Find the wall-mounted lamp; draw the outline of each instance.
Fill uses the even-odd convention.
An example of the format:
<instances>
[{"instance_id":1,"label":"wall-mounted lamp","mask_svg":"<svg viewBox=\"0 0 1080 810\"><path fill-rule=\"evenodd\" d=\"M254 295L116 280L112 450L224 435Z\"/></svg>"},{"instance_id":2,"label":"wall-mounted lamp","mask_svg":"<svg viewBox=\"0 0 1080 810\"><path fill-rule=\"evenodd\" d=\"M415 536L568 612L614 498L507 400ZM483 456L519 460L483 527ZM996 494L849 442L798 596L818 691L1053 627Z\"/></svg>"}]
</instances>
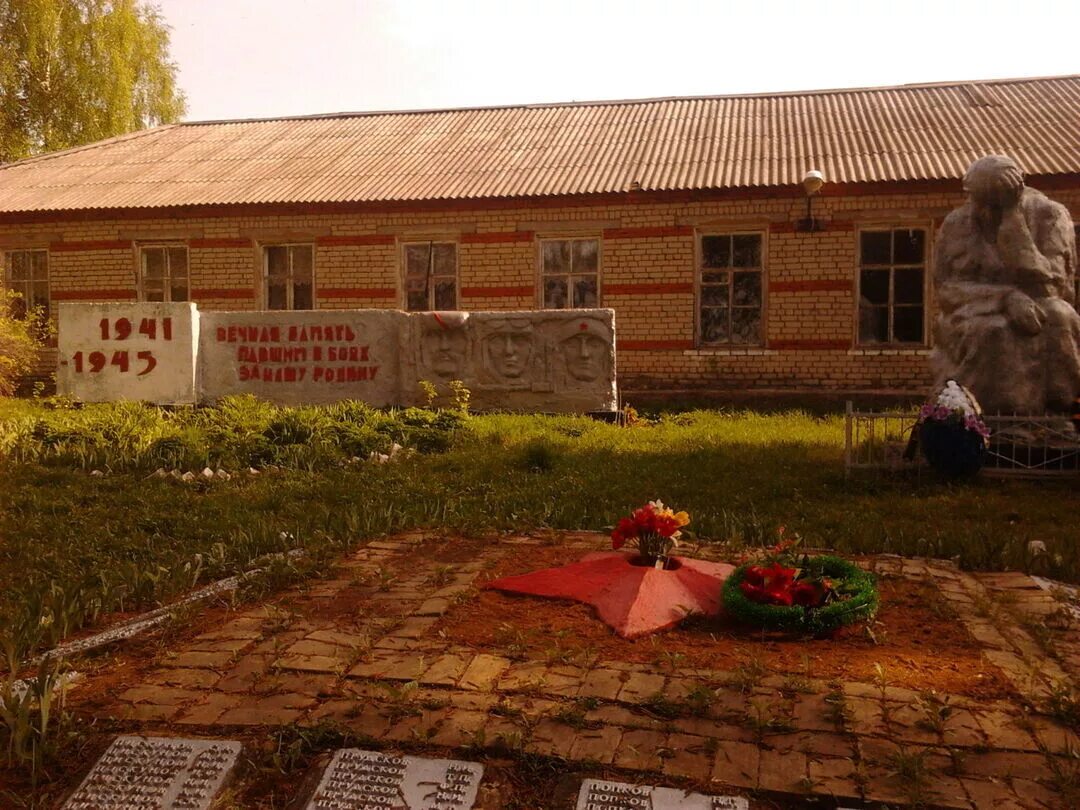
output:
<instances>
[{"instance_id":1,"label":"wall-mounted lamp","mask_svg":"<svg viewBox=\"0 0 1080 810\"><path fill-rule=\"evenodd\" d=\"M806 196L806 217L796 222L795 227L797 231L813 232L821 229L821 225L812 217L812 198L820 190L824 183L824 175L819 171L813 168L805 174L802 183Z\"/></svg>"}]
</instances>

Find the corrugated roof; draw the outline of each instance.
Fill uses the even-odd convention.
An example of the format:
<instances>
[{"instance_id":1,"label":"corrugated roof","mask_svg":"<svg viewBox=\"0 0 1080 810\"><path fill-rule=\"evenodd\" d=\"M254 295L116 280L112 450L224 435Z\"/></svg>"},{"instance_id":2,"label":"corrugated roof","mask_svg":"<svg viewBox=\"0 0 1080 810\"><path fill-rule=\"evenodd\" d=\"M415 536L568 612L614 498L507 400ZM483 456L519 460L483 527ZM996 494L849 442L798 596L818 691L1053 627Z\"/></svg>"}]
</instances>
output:
<instances>
[{"instance_id":1,"label":"corrugated roof","mask_svg":"<svg viewBox=\"0 0 1080 810\"><path fill-rule=\"evenodd\" d=\"M448 110L345 114L259 120L188 123L166 126L0 167L0 212L233 204L444 200L624 192L634 187L649 191L767 187L799 184L807 169L819 168L831 184L959 178L973 159L992 152L1014 156L1029 174L1080 173L1080 75L1058 77L774 94L578 103Z\"/></svg>"}]
</instances>

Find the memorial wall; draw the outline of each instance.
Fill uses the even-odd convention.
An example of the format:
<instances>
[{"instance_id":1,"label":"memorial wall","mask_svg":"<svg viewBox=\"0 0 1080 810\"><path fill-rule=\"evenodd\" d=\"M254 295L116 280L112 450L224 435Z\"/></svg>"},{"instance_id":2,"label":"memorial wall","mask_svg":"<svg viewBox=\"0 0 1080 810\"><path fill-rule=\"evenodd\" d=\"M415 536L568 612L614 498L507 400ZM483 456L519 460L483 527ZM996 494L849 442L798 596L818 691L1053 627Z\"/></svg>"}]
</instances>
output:
<instances>
[{"instance_id":1,"label":"memorial wall","mask_svg":"<svg viewBox=\"0 0 1080 810\"><path fill-rule=\"evenodd\" d=\"M355 398L376 406L427 404L429 384L448 400L452 381L461 381L470 392L474 408L548 412L591 412L616 410L614 311L607 309L492 312L406 312L382 310L199 312L194 304L109 303L60 305L58 392L82 401L140 400L160 404L210 403L232 394L251 394L282 405L321 404Z\"/></svg>"}]
</instances>

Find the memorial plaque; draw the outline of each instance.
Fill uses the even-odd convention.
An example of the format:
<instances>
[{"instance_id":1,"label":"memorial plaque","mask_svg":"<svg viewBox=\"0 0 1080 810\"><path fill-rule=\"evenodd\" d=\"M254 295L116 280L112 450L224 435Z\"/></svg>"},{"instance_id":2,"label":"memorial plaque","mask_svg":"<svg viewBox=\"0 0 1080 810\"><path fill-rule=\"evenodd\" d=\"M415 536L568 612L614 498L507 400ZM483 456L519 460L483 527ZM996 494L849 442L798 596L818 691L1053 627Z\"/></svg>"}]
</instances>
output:
<instances>
[{"instance_id":1,"label":"memorial plaque","mask_svg":"<svg viewBox=\"0 0 1080 810\"><path fill-rule=\"evenodd\" d=\"M57 387L60 394L88 402L131 400L163 404L194 404L196 400L195 380L199 330L199 313L193 303L115 303L85 304L61 303L59 312Z\"/></svg>"},{"instance_id":2,"label":"memorial plaque","mask_svg":"<svg viewBox=\"0 0 1080 810\"><path fill-rule=\"evenodd\" d=\"M468 810L474 806L483 769L481 764L454 760L429 759L354 749L343 749L335 753L305 810Z\"/></svg>"},{"instance_id":3,"label":"memorial plaque","mask_svg":"<svg viewBox=\"0 0 1080 810\"><path fill-rule=\"evenodd\" d=\"M576 810L749 810L749 803L746 798L735 796L712 796L675 789L592 779L585 779L579 793Z\"/></svg>"},{"instance_id":4,"label":"memorial plaque","mask_svg":"<svg viewBox=\"0 0 1080 810\"><path fill-rule=\"evenodd\" d=\"M94 766L86 778L64 806L64 810L208 810L237 761L242 745L238 742L188 739L121 736L115 740Z\"/></svg>"},{"instance_id":5,"label":"memorial plaque","mask_svg":"<svg viewBox=\"0 0 1080 810\"><path fill-rule=\"evenodd\" d=\"M251 394L281 405L325 404L348 399L361 400L375 406L399 405L400 341L409 316L402 312L383 310L203 312L199 356L199 377L200 399L211 402L231 394Z\"/></svg>"}]
</instances>

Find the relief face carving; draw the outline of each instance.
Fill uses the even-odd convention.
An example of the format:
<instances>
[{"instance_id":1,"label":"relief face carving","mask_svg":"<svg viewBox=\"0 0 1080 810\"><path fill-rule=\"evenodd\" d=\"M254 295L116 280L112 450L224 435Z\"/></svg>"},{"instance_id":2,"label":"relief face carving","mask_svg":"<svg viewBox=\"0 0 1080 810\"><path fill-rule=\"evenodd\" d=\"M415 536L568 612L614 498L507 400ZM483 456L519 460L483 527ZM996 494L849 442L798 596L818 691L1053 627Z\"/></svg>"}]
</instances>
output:
<instances>
[{"instance_id":1,"label":"relief face carving","mask_svg":"<svg viewBox=\"0 0 1080 810\"><path fill-rule=\"evenodd\" d=\"M533 356L533 325L527 320L512 320L508 319L489 323L489 332L484 338L482 343L484 367L496 377L512 384L522 381L530 367Z\"/></svg>"},{"instance_id":2,"label":"relief face carving","mask_svg":"<svg viewBox=\"0 0 1080 810\"><path fill-rule=\"evenodd\" d=\"M459 312L447 312L445 313L432 313L424 320L421 336L421 366L425 371L429 370L443 380L463 379L467 370L469 350L467 327L469 313Z\"/></svg>"},{"instance_id":3,"label":"relief face carving","mask_svg":"<svg viewBox=\"0 0 1080 810\"><path fill-rule=\"evenodd\" d=\"M561 339L558 345L558 359L569 378L580 383L593 383L610 373L611 337L606 327L595 319L583 318L564 327L561 332Z\"/></svg>"}]
</instances>

